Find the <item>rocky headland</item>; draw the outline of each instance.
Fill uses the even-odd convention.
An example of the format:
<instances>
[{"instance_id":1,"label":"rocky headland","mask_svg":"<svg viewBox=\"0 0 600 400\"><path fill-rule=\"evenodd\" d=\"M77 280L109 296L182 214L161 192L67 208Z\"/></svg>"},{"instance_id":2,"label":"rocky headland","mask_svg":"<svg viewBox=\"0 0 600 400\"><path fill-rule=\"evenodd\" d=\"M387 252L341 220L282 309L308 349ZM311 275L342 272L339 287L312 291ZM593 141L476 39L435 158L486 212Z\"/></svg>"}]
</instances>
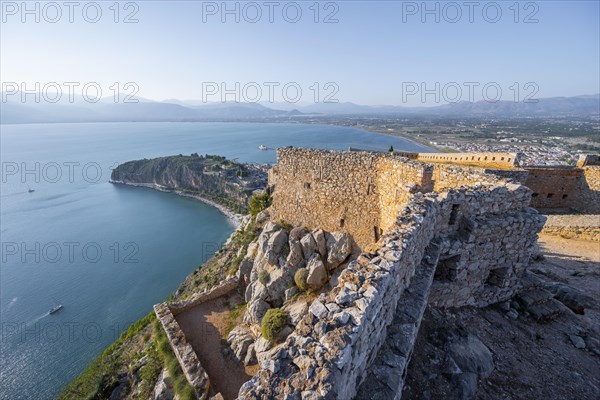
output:
<instances>
[{"instance_id":1,"label":"rocky headland","mask_svg":"<svg viewBox=\"0 0 600 400\"><path fill-rule=\"evenodd\" d=\"M173 192L179 195L195 198L213 206L232 219L237 226L242 215L247 213L248 201L255 191L264 189L267 183L267 172L270 165L240 163L215 155L200 155L194 153L188 156L179 155L131 161L121 164L114 169L111 175L111 183L147 187L162 191Z\"/></svg>"}]
</instances>

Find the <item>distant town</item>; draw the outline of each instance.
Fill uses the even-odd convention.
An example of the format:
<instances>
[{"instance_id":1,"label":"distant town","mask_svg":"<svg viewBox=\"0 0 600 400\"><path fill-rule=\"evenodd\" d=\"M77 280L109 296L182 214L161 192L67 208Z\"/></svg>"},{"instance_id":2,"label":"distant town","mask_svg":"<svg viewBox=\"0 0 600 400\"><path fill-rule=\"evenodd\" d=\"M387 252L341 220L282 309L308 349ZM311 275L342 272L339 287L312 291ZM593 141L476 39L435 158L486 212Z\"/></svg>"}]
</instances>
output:
<instances>
[{"instance_id":1,"label":"distant town","mask_svg":"<svg viewBox=\"0 0 600 400\"><path fill-rule=\"evenodd\" d=\"M443 152L519 152L523 153L522 165L574 165L580 154L600 153L600 116L584 117L576 116L552 117L483 117L455 118L416 116L412 117L380 116L312 116L291 118L286 122L295 121L305 123L327 124L352 127L376 132L405 137Z\"/></svg>"}]
</instances>

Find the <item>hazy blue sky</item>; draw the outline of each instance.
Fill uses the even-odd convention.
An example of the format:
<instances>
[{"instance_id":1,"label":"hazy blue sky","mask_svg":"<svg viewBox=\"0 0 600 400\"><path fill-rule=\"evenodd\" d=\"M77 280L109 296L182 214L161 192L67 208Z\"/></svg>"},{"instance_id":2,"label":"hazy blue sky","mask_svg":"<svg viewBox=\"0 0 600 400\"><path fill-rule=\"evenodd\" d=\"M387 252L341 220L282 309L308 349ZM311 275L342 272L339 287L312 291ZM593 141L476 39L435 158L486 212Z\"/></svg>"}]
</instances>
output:
<instances>
[{"instance_id":1,"label":"hazy blue sky","mask_svg":"<svg viewBox=\"0 0 600 400\"><path fill-rule=\"evenodd\" d=\"M231 89L236 83L258 82L263 88L262 100L268 100L268 89L262 82L297 82L303 91L302 103L313 101L312 82L319 82L322 95L333 91L322 89L327 82L334 82L340 90L333 98L364 104L421 104L420 95L405 96L410 82L425 83L430 88L456 81L464 90L461 99L467 101L468 89L463 82L478 82L473 93L480 99L483 84L494 82L503 90L502 100L512 100L515 95L514 81L520 85L519 100L539 87L536 97L565 96L598 93L600 68L599 1L549 1L527 2L474 2L471 23L468 2L427 2L428 9L438 7L439 13L422 15L424 2L356 1L320 2L319 23L315 23L314 2L274 2L273 22L269 22L269 6L258 0L263 17L253 24L256 7L238 2L240 23L230 13L222 23L221 2L179 1L136 1L125 9L125 2L120 4L119 23L114 23L113 1L100 2L102 15L97 23L86 22L82 9L90 2L82 2L73 10L74 23L69 23L69 8L61 6L62 17L55 24L56 10L42 2L38 4L40 22L35 21L36 14L23 14L20 2L2 2L1 49L1 82L27 82L28 86L50 82L98 82L107 96L112 82L135 82L140 88L139 96L154 99L201 99L204 82L226 82ZM287 20L294 20L296 7L298 3L303 13L296 24L285 20L282 9L287 6ZM138 23L123 23L125 16L134 11ZM323 23L326 15L334 11L337 23ZM87 5L87 19L95 19L95 7ZM425 100L429 105L436 100L430 94ZM274 89L279 101L281 86ZM442 100L455 95L450 90ZM37 3L31 2L28 7L35 9ZM457 18L457 5L463 15ZM497 4L503 14L497 17Z\"/></svg>"}]
</instances>

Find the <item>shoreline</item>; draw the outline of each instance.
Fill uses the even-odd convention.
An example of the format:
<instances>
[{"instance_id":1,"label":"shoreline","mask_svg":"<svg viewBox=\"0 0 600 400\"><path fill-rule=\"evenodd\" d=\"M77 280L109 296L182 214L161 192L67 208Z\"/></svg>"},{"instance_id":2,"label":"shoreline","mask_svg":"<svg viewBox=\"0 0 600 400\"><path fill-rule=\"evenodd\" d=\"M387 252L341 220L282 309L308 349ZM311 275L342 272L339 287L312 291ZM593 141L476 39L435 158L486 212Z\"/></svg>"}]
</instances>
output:
<instances>
[{"instance_id":1,"label":"shoreline","mask_svg":"<svg viewBox=\"0 0 600 400\"><path fill-rule=\"evenodd\" d=\"M187 193L180 190L169 189L163 186L153 183L138 183L118 181L110 179L108 183L115 184L119 184L129 186L150 188L151 189L167 193L173 193L179 196L191 198L202 202L215 208L224 215L226 216L235 229L239 228L244 215L236 213L225 206L196 194Z\"/></svg>"}]
</instances>

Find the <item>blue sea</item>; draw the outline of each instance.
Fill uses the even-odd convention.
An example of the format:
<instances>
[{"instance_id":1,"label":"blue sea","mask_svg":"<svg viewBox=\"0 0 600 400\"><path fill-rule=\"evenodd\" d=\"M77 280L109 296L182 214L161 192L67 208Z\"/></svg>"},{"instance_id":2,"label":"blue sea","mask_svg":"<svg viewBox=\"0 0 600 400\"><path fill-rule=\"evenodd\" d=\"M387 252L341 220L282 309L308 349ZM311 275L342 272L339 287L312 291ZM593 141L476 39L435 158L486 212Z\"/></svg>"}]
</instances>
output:
<instances>
[{"instance_id":1,"label":"blue sea","mask_svg":"<svg viewBox=\"0 0 600 400\"><path fill-rule=\"evenodd\" d=\"M234 229L228 219L217 210L198 201L152 190L108 183L111 171L117 164L130 160L178 154L217 154L243 162L274 163L276 152L258 150L260 144L273 148L292 145L330 149L360 148L386 150L392 145L396 150L421 151L428 149L404 139L349 128L315 125L244 123L87 123L65 124L0 125L2 180L0 195L1 254L0 277L0 399L52 399L132 323L150 312L153 304L166 300L189 273L213 255ZM51 315L47 311L57 303L64 308Z\"/></svg>"}]
</instances>

